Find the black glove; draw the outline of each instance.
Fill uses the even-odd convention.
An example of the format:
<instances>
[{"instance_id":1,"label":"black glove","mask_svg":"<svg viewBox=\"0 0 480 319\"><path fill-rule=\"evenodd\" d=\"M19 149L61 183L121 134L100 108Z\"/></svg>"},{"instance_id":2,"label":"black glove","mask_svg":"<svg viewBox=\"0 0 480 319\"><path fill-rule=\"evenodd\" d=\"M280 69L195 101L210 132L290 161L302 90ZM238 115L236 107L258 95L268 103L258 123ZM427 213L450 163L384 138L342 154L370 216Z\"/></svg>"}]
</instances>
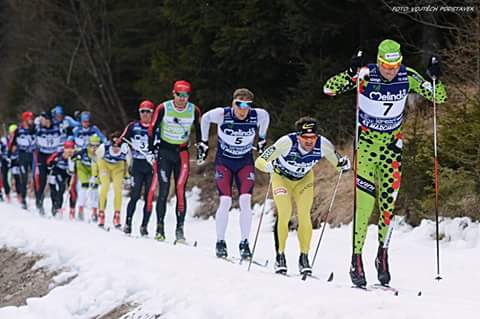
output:
<instances>
[{"instance_id":1,"label":"black glove","mask_svg":"<svg viewBox=\"0 0 480 319\"><path fill-rule=\"evenodd\" d=\"M208 142L206 141L201 141L196 145L197 151L197 163L198 165L202 165L207 157L208 155Z\"/></svg>"},{"instance_id":2,"label":"black glove","mask_svg":"<svg viewBox=\"0 0 480 319\"><path fill-rule=\"evenodd\" d=\"M359 48L355 54L356 55L353 55L351 59L349 68L347 69L347 73L352 77L356 75L358 69L364 66L364 50L360 48Z\"/></svg>"},{"instance_id":3,"label":"black glove","mask_svg":"<svg viewBox=\"0 0 480 319\"><path fill-rule=\"evenodd\" d=\"M257 152L260 156L264 151L266 146L266 139L264 138L259 138L257 144Z\"/></svg>"},{"instance_id":4,"label":"black glove","mask_svg":"<svg viewBox=\"0 0 480 319\"><path fill-rule=\"evenodd\" d=\"M438 79L438 78L441 74L440 61L438 57L436 56L431 56L429 60L429 63L427 69L427 74L430 79L433 80L433 78Z\"/></svg>"}]
</instances>

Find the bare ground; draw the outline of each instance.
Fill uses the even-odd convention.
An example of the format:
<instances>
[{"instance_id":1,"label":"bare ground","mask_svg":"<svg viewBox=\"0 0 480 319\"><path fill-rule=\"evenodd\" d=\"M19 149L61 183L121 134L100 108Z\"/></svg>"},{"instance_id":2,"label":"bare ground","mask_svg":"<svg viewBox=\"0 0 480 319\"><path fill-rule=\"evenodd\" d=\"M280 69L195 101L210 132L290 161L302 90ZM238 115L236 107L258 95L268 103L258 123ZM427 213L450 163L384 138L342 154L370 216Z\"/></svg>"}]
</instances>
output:
<instances>
[{"instance_id":1,"label":"bare ground","mask_svg":"<svg viewBox=\"0 0 480 319\"><path fill-rule=\"evenodd\" d=\"M35 263L43 257L36 255L28 255L17 251L13 249L0 248L0 279L0 307L11 306L17 306L26 305L26 298L37 297L41 297L47 294L50 289L53 285L53 278L59 273L40 267L34 269Z\"/></svg>"}]
</instances>

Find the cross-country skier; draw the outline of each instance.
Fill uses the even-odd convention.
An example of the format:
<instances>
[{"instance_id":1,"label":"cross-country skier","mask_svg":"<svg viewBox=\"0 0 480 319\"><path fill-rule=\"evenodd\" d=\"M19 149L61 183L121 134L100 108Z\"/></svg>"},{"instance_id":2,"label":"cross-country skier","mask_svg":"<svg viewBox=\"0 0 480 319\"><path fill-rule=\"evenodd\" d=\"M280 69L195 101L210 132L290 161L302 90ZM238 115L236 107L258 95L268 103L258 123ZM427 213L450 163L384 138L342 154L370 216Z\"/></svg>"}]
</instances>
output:
<instances>
[{"instance_id":1,"label":"cross-country skier","mask_svg":"<svg viewBox=\"0 0 480 319\"><path fill-rule=\"evenodd\" d=\"M47 167L49 172L48 177L48 181L52 203L52 216L56 216L58 214L62 215L63 197L68 182L69 168L69 162L74 153L75 145L73 141L69 140L64 142L62 149L50 155L46 162Z\"/></svg>"},{"instance_id":2,"label":"cross-country skier","mask_svg":"<svg viewBox=\"0 0 480 319\"><path fill-rule=\"evenodd\" d=\"M51 110L52 116L52 120L54 124L59 125L59 126L65 134L67 136L67 140L73 138L73 129L76 127L80 126L80 122L76 120L72 117L65 114L63 106L59 104L58 104Z\"/></svg>"},{"instance_id":3,"label":"cross-country skier","mask_svg":"<svg viewBox=\"0 0 480 319\"><path fill-rule=\"evenodd\" d=\"M353 57L349 69L329 79L324 86L324 92L332 96L355 88L360 82L358 99L359 117L357 154L356 207L353 234L353 252L350 271L351 280L355 286L366 286L366 279L362 259L362 251L367 231L369 217L377 200L381 212L378 222L378 237L379 247L375 262L378 278L381 284L388 285L391 279L388 262L388 236L390 223L393 217L395 204L400 186L403 138L401 129L408 92L415 92L432 101L432 83L424 79L418 72L402 64L402 55L399 43L388 39L381 42L378 48L377 63L363 66L361 50ZM431 57L427 70L429 79L440 77L440 66L438 57ZM443 83L436 81L436 102L443 103L446 99L446 92ZM363 78L357 79L357 72Z\"/></svg>"},{"instance_id":4,"label":"cross-country skier","mask_svg":"<svg viewBox=\"0 0 480 319\"><path fill-rule=\"evenodd\" d=\"M157 182L151 183L154 179L153 164L153 155L149 152L148 145L148 128L151 122L154 109L154 105L149 99L141 102L138 108L140 119L132 122L124 129L119 141L128 140L131 146L131 149L133 161L131 171L133 178L133 185L130 194L130 200L127 206L127 211L124 232L130 235L132 226L132 220L135 210L137 201L140 199L142 190L144 190L144 203L142 223L140 229L140 233L143 237L148 235L147 226L152 210L152 205L153 193Z\"/></svg>"},{"instance_id":5,"label":"cross-country skier","mask_svg":"<svg viewBox=\"0 0 480 319\"><path fill-rule=\"evenodd\" d=\"M126 143L116 144L121 134L117 133L112 133L106 143L101 144L99 148L96 151L96 162L93 168L92 176L99 178L100 182L98 225L100 227L104 227L105 221L105 211L107 204L107 198L111 183L113 184L114 198L114 211L113 224L115 228L121 228L120 215L120 211L122 203L122 189L123 181L128 175L128 167L130 166L131 158L131 153Z\"/></svg>"},{"instance_id":6,"label":"cross-country skier","mask_svg":"<svg viewBox=\"0 0 480 319\"><path fill-rule=\"evenodd\" d=\"M75 154L72 159L74 162L74 175L76 176L78 195L76 203L78 207L78 218L83 221L86 206L89 201L92 210L91 215L91 220L95 222L97 221L98 214L98 182L96 178L92 178L92 166L97 148L101 145L101 138L95 134L89 137L89 142L86 148L82 149ZM74 213L73 217L75 217Z\"/></svg>"},{"instance_id":7,"label":"cross-country skier","mask_svg":"<svg viewBox=\"0 0 480 319\"><path fill-rule=\"evenodd\" d=\"M175 184L176 200L177 198L176 210L177 224L175 233L177 242L185 242L184 229L184 223L186 212L186 205L185 190L189 172L189 153L188 151L191 129L194 128L196 132L196 143L200 142L200 121L201 113L199 108L188 100L192 91L191 84L183 80L179 80L174 83L173 90L173 99L161 103L156 108L148 131L149 137L149 148L153 153L154 149L153 142L158 139L159 142L157 156L159 191L156 207L157 219L156 239L161 241L165 240L164 223L168 193L169 193L170 179L173 172Z\"/></svg>"},{"instance_id":8,"label":"cross-country skier","mask_svg":"<svg viewBox=\"0 0 480 319\"><path fill-rule=\"evenodd\" d=\"M10 158L16 154L18 154L18 174L12 167L12 173L16 176L18 176L18 182L16 179L16 187L17 193L20 198L21 204L23 209L27 209L27 190L29 179L29 172L32 172L33 162L33 153L36 148L36 137L34 127L34 116L32 112L26 111L22 113L22 119L14 133L8 148Z\"/></svg>"},{"instance_id":9,"label":"cross-country skier","mask_svg":"<svg viewBox=\"0 0 480 319\"><path fill-rule=\"evenodd\" d=\"M96 125L91 124L91 113L86 111L81 112L79 117L80 119L80 125L75 127L73 130L73 138L75 142L76 147L82 149L87 147L90 136L95 134L100 137L102 143L106 142L106 138L104 135Z\"/></svg>"},{"instance_id":10,"label":"cross-country skier","mask_svg":"<svg viewBox=\"0 0 480 319\"><path fill-rule=\"evenodd\" d=\"M216 230L217 234L216 251L217 257L227 257L227 247L225 239L225 234L228 222L229 211L232 203L232 184L235 180L239 194L241 240L239 245L240 255L242 259L252 258L248 240L250 232L252 216L251 205L251 195L253 190L255 175L252 151L258 129L257 153L261 154L265 146L267 129L269 124L269 113L263 109L254 107L254 94L248 89L242 88L234 91L231 106L223 107L218 107L204 114L201 122L202 140L197 146L200 163L204 161L207 155L210 123L217 124L218 143L215 164L215 179L219 195L219 205L216 212Z\"/></svg>"},{"instance_id":11,"label":"cross-country skier","mask_svg":"<svg viewBox=\"0 0 480 319\"><path fill-rule=\"evenodd\" d=\"M10 192L11 188L9 176L10 169L12 166L12 162L18 162L18 152L12 153L14 154L9 154L8 149L8 145L10 144L15 132L17 128L17 124L10 124L8 127L7 136L2 137L0 141L1 155L1 164L0 162L3 186L5 193L6 201L10 203ZM0 196L2 199L3 201L3 196Z\"/></svg>"},{"instance_id":12,"label":"cross-country skier","mask_svg":"<svg viewBox=\"0 0 480 319\"><path fill-rule=\"evenodd\" d=\"M37 148L34 154L34 184L36 200L36 205L38 212L42 215L44 215L44 206L43 208L44 193L47 181L47 167L46 163L48 158L61 147L66 138L59 126L55 124L53 124L51 114L50 112L42 112L40 115L40 124L37 126L35 131L36 135L36 144Z\"/></svg>"},{"instance_id":13,"label":"cross-country skier","mask_svg":"<svg viewBox=\"0 0 480 319\"><path fill-rule=\"evenodd\" d=\"M287 266L285 254L285 246L288 233L293 201L297 207L298 223L297 237L300 245L299 270L301 274L311 274L311 269L308 258L312 234L311 211L314 195L314 177L313 168L324 156L335 168L347 172L350 168L350 163L347 157L339 155L330 141L326 138L318 134L318 122L314 118L302 117L295 124L297 132L291 133L280 138L271 146L267 148L255 162L255 167L264 172L271 174L271 184L273 196L277 210L277 220L275 232L276 246L277 253L275 267L277 273L287 273Z\"/></svg>"}]
</instances>

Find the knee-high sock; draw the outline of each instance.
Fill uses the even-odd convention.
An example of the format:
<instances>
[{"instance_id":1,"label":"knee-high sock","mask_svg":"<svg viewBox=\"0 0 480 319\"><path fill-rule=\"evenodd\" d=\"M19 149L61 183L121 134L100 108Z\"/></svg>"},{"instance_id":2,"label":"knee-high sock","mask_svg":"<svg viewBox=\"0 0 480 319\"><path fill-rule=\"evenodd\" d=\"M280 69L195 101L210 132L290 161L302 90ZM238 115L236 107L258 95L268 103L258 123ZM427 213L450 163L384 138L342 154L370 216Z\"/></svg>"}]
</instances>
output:
<instances>
[{"instance_id":1,"label":"knee-high sock","mask_svg":"<svg viewBox=\"0 0 480 319\"><path fill-rule=\"evenodd\" d=\"M225 240L225 235L226 229L228 222L228 217L229 211L231 207L232 202L232 198L228 196L220 196L219 205L216 212L216 224L217 240Z\"/></svg>"},{"instance_id":2,"label":"knee-high sock","mask_svg":"<svg viewBox=\"0 0 480 319\"><path fill-rule=\"evenodd\" d=\"M243 194L239 196L240 216L240 221L241 239L242 241L246 239L248 240L250 232L252 220L251 199L251 194Z\"/></svg>"}]
</instances>

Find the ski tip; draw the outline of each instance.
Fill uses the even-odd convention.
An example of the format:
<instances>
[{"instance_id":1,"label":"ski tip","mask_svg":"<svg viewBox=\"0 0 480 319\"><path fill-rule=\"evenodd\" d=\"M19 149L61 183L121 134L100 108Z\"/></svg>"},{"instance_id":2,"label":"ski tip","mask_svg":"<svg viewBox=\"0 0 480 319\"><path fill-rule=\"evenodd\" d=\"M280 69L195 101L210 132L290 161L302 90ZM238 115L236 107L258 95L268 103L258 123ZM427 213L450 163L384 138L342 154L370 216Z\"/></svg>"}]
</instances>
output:
<instances>
[{"instance_id":1,"label":"ski tip","mask_svg":"<svg viewBox=\"0 0 480 319\"><path fill-rule=\"evenodd\" d=\"M331 273L328 278L327 281L328 282L332 282L334 278L334 272L331 272Z\"/></svg>"}]
</instances>

